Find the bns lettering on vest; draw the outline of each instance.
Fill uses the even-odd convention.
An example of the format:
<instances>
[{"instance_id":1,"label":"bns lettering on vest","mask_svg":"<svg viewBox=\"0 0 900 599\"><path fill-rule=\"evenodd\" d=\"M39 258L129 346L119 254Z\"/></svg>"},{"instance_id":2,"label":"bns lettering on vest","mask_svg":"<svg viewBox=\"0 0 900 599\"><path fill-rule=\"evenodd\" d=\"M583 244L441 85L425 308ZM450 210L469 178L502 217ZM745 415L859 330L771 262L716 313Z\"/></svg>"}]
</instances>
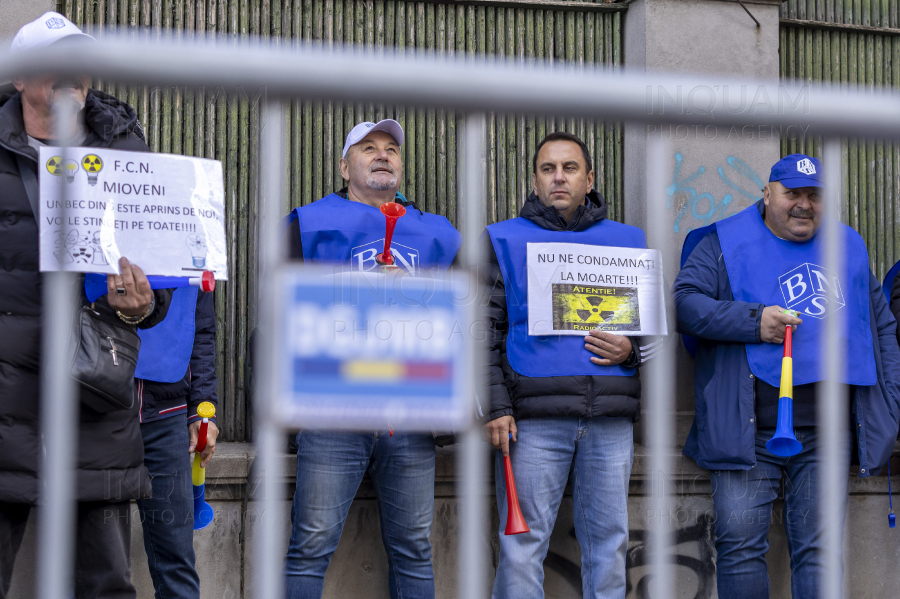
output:
<instances>
[{"instance_id":1,"label":"bns lettering on vest","mask_svg":"<svg viewBox=\"0 0 900 599\"><path fill-rule=\"evenodd\" d=\"M375 257L382 252L384 247L384 238L361 245L351 249L351 263L353 268L362 272L372 271L379 266ZM415 249L396 242L392 240L390 251L395 260L395 264L415 276L420 262L419 252Z\"/></svg>"},{"instance_id":2,"label":"bns lettering on vest","mask_svg":"<svg viewBox=\"0 0 900 599\"><path fill-rule=\"evenodd\" d=\"M835 273L815 264L805 263L779 277L779 283L786 307L800 312L805 315L821 319L828 314L845 306L845 302L839 278Z\"/></svg>"}]
</instances>

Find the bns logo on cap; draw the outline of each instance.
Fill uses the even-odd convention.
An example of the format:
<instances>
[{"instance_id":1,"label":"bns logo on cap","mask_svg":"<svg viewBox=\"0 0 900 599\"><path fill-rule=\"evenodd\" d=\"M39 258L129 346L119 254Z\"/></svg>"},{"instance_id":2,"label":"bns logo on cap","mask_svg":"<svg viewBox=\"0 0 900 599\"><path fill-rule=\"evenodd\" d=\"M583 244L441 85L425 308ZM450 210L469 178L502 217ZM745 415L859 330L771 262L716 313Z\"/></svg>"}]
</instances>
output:
<instances>
[{"instance_id":1,"label":"bns logo on cap","mask_svg":"<svg viewBox=\"0 0 900 599\"><path fill-rule=\"evenodd\" d=\"M805 158L798 161L797 166L798 171L806 175L811 175L816 174L816 169L814 165L811 160Z\"/></svg>"},{"instance_id":2,"label":"bns logo on cap","mask_svg":"<svg viewBox=\"0 0 900 599\"><path fill-rule=\"evenodd\" d=\"M65 27L65 20L55 17L53 17L44 22L49 29L60 29Z\"/></svg>"}]
</instances>

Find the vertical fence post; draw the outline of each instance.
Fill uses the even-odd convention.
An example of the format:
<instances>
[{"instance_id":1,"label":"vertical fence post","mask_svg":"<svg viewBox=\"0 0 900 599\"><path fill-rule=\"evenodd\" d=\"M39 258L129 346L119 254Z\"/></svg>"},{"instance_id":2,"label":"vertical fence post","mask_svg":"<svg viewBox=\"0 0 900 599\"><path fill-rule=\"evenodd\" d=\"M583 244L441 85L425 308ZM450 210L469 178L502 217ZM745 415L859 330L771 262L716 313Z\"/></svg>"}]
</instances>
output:
<instances>
[{"instance_id":1,"label":"vertical fence post","mask_svg":"<svg viewBox=\"0 0 900 599\"><path fill-rule=\"evenodd\" d=\"M650 456L649 484L651 517L649 521L650 533L651 596L655 599L663 599L674 596L670 565L667 553L671 543L671 532L669 526L661 520L664 511L673 512L666 484L672 471L671 453L674 447L672 427L674 426L675 342L669 338L663 338L659 350L646 366L647 384L642 399L648 416L647 433L648 449ZM647 170L647 221L649 246L665 254L668 241L666 199L666 174L664 170L669 163L666 143L658 136L649 138L647 166L653 166ZM664 288L663 293L668 297L669 290Z\"/></svg>"},{"instance_id":2,"label":"vertical fence post","mask_svg":"<svg viewBox=\"0 0 900 599\"><path fill-rule=\"evenodd\" d=\"M840 338L846 329L846 310L831 310L825 320L825 333L822 350L822 381L817 387L817 401L818 425L821 432L817 458L822 489L815 494L821 498L820 515L824 528L824 564L820 586L822 599L838 599L843 596L843 580L842 537L847 495L845 490L848 474L845 466L849 453L847 427L849 408L847 404L847 387L843 381L847 372L846 348ZM826 250L824 264L825 268L843 279L845 250L840 220L841 168L841 151L839 139L829 138L824 143L823 164L826 173L825 204L825 218L821 226Z\"/></svg>"},{"instance_id":3,"label":"vertical fence post","mask_svg":"<svg viewBox=\"0 0 900 599\"><path fill-rule=\"evenodd\" d=\"M274 343L277 305L276 296L278 289L275 277L281 258L280 236L277 232L279 210L282 205L283 181L282 149L283 145L282 104L278 98L269 97L266 107L261 138L262 189L260 195L260 261L261 275L259 279L259 331L255 359L255 410L257 426L256 436L257 453L254 467L262 496L253 545L255 587L255 596L261 599L281 599L283 595L283 536L280 500L282 477L277 458L279 440L282 431L274 411L278 386L275 378L277 353Z\"/></svg>"},{"instance_id":4,"label":"vertical fence post","mask_svg":"<svg viewBox=\"0 0 900 599\"><path fill-rule=\"evenodd\" d=\"M73 272L50 272L42 276L42 342L40 370L41 384L41 430L46 451L41 466L41 480L37 527L37 598L42 599L57 599L70 596L73 591L74 536L76 504L74 495L77 460L77 439L79 427L78 388L70 373L71 358L68 349L75 309L80 296L76 287L79 277ZM73 119L66 106L58 106L54 113L55 140L69 140L74 136ZM61 185L60 190L60 215L64 224L68 218L66 204L68 185ZM64 161L73 157L67 148L61 152ZM39 160L37 176L40 177L41 165Z\"/></svg>"},{"instance_id":5,"label":"vertical fence post","mask_svg":"<svg viewBox=\"0 0 900 599\"><path fill-rule=\"evenodd\" d=\"M487 530L485 481L487 477L486 462L479 422L475 420L463 437L461 456L458 468L462 502L460 511L459 567L457 596L466 599L477 599L485 595L486 556L484 537ZM461 217L465 263L473 277L472 284L480 286L478 268L481 263L480 238L484 230L484 187L483 164L485 133L485 116L479 112L466 117L464 141L464 185L465 195ZM475 346L469 353L470 371L469 396L472 400L472 411L477 412L476 401L486 408L481 372L484 364ZM483 316L476 305L475 323L482 322Z\"/></svg>"}]
</instances>

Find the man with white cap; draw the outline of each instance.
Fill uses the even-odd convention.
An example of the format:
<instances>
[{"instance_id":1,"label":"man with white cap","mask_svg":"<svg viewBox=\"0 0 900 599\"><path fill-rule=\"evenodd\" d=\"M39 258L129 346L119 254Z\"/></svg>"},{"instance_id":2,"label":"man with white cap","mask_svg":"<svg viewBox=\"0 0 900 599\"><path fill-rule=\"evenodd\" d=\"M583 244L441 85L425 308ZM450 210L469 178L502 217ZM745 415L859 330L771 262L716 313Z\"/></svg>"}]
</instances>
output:
<instances>
[{"instance_id":1,"label":"man with white cap","mask_svg":"<svg viewBox=\"0 0 900 599\"><path fill-rule=\"evenodd\" d=\"M435 591L431 558L430 534L434 503L435 445L433 435L393 432L385 422L382 429L364 432L302 430L296 437L298 460L296 486L292 510L292 533L286 559L286 596L292 599L321 597L326 569L337 546L351 503L367 471L370 475L378 497L383 542L388 556L390 597L433 598ZM289 229L291 258L320 263L349 264L354 270L369 271L379 267L375 256L383 251L386 219L379 209L386 202L397 202L407 207L406 215L398 220L390 249L396 265L414 276L423 270L442 271L451 265L460 247L462 238L445 217L419 211L398 192L403 170L400 149L405 137L398 122L388 119L376 123L366 122L356 125L348 134L339 165L348 187L294 211L285 219Z\"/></svg>"},{"instance_id":2,"label":"man with white cap","mask_svg":"<svg viewBox=\"0 0 900 599\"><path fill-rule=\"evenodd\" d=\"M38 260L39 148L43 145L97 147L149 152L133 110L115 98L88 88L88 78L75 74L39 74L14 80L10 89L0 90L0 260L5 265L0 271L0 491L0 599L6 597L12 576L12 569L32 506L40 500L40 465L43 455L39 416L41 365L42 278ZM78 597L123 598L136 596L130 578L130 501L150 495L151 482L143 463L143 447L135 401L133 409L112 408L84 386L79 388L78 422L72 424L78 442L73 491L76 499L74 596ZM107 277L108 294L93 302L93 310L109 320L120 320L143 329L152 327L166 318L172 291L152 290L140 268L123 258L119 262L121 274ZM57 44L95 43L59 13L49 12L21 28L10 46L13 54ZM61 140L53 126L58 115L63 115L68 133Z\"/></svg>"},{"instance_id":3,"label":"man with white cap","mask_svg":"<svg viewBox=\"0 0 900 599\"><path fill-rule=\"evenodd\" d=\"M90 394L82 388L76 482L77 515L76 592L77 597L132 597L136 594L130 580L130 500L138 500L150 570L158 597L199 597L199 581L194 564L189 446L193 445L200 422L189 424L186 404L194 407L203 399L215 400L214 352L211 295L192 302L165 290L151 291L145 275L124 261L121 276L110 277L110 293L95 300L94 309L113 319L120 318L145 330L165 320L169 325L143 332L137 371L140 399L131 408L102 412L91 409ZM41 450L38 426L37 368L40 330L40 277L37 266L37 213L38 179L34 169L42 145L65 145L149 152L134 110L127 104L100 91L89 89L86 76L35 75L13 82L15 89L0 95L0 211L1 260L12 267L0 270L0 402L0 547L0 599L4 597L30 508L38 499L38 466ZM11 44L13 54L57 44L96 43L61 14L49 12L22 27ZM69 139L59 140L52 125L61 108L68 117ZM211 425L204 463L214 450L216 429ZM172 323L189 322L196 335L184 335L185 327L173 329ZM162 351L181 357L164 361L151 359ZM133 293L126 280L135 280Z\"/></svg>"}]
</instances>

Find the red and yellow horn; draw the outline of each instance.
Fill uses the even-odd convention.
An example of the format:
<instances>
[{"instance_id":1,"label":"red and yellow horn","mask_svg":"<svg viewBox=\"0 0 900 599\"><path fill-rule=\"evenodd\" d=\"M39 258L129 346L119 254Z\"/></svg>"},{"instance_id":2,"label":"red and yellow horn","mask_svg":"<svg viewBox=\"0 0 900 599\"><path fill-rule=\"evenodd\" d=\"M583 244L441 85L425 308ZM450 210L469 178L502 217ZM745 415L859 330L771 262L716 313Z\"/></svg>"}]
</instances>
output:
<instances>
[{"instance_id":1,"label":"red and yellow horn","mask_svg":"<svg viewBox=\"0 0 900 599\"><path fill-rule=\"evenodd\" d=\"M208 422L215 414L215 406L209 402L202 402L198 407L198 415L202 416L192 467L192 474L194 509L194 530L199 530L209 525L214 520L214 510L205 500L205 469L200 466L202 459L201 454L205 448L207 443Z\"/></svg>"},{"instance_id":2,"label":"red and yellow horn","mask_svg":"<svg viewBox=\"0 0 900 599\"><path fill-rule=\"evenodd\" d=\"M785 329L784 350L780 388L777 425L776 431L772 438L766 443L766 447L772 454L782 457L788 457L799 454L802 449L802 444L796 439L793 429L793 400L792 393L793 389L792 374L792 328L789 324Z\"/></svg>"}]
</instances>

